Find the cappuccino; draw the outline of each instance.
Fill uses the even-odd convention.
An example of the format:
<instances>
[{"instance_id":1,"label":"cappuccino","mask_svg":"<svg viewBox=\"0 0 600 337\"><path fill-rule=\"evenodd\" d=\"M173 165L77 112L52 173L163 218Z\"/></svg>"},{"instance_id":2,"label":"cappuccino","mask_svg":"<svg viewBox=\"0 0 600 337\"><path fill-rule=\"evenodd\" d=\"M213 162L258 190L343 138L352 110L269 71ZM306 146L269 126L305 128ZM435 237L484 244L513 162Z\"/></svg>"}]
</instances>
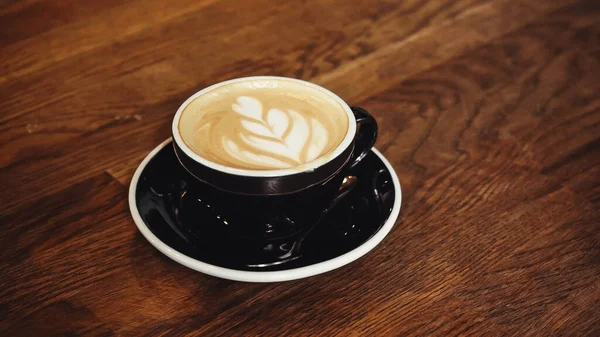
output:
<instances>
[{"instance_id":1,"label":"cappuccino","mask_svg":"<svg viewBox=\"0 0 600 337\"><path fill-rule=\"evenodd\" d=\"M179 133L187 146L201 157L209 161L232 168L252 170L274 170L278 169L301 168L319 159L327 160L346 136L350 123L347 110L332 94L303 82L283 79L249 79L218 86L196 97L183 109L178 125Z\"/></svg>"}]
</instances>

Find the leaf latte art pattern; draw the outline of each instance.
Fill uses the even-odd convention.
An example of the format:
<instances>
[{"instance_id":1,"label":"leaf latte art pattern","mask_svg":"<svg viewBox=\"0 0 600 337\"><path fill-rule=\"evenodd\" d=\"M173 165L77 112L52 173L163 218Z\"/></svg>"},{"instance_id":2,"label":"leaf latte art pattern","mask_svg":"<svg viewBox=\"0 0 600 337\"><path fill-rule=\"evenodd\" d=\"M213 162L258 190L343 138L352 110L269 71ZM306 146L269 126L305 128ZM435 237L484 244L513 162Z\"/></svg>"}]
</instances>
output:
<instances>
[{"instance_id":1,"label":"leaf latte art pattern","mask_svg":"<svg viewBox=\"0 0 600 337\"><path fill-rule=\"evenodd\" d=\"M235 137L224 135L222 142L223 149L232 157L249 165L258 166L266 166L274 168L288 168L312 161L322 155L327 148L328 142L328 132L324 125L316 119L304 115L292 109L271 108L266 110L258 99L247 96L240 96L232 106L232 110L238 114L241 127Z\"/></svg>"},{"instance_id":2,"label":"leaf latte art pattern","mask_svg":"<svg viewBox=\"0 0 600 337\"><path fill-rule=\"evenodd\" d=\"M236 82L207 91L190 101L184 108L178 122L179 133L186 145L203 159L224 167L246 170L266 170L291 169L301 171L319 166L336 153L336 148L347 136L350 118L346 107L329 94L302 83L284 80L271 80L257 79Z\"/></svg>"}]
</instances>

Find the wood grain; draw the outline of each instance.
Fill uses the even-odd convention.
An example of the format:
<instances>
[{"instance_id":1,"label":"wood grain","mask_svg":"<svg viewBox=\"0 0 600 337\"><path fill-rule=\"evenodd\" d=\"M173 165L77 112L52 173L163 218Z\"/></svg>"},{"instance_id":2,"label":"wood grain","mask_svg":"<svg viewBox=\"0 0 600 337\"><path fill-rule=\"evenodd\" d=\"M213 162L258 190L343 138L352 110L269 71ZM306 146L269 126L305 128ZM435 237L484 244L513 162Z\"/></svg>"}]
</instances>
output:
<instances>
[{"instance_id":1,"label":"wood grain","mask_svg":"<svg viewBox=\"0 0 600 337\"><path fill-rule=\"evenodd\" d=\"M183 0L176 5L158 1L102 2L26 0L0 3L0 52L4 61L0 72L0 177L6 193L0 195L0 222L3 226L0 285L0 334L4 336L213 336L217 335L430 336L599 336L600 326L600 4L596 1L481 0L437 1L295 1ZM229 78L257 74L283 75L311 80L332 89L353 105L366 107L379 121L380 135L376 145L395 167L403 186L403 209L394 229L374 251L348 266L307 279L277 284L248 284L212 278L178 265L155 250L137 231L128 211L127 188L133 172L145 154L170 135L170 122L175 110L190 94L207 85Z\"/></svg>"}]
</instances>

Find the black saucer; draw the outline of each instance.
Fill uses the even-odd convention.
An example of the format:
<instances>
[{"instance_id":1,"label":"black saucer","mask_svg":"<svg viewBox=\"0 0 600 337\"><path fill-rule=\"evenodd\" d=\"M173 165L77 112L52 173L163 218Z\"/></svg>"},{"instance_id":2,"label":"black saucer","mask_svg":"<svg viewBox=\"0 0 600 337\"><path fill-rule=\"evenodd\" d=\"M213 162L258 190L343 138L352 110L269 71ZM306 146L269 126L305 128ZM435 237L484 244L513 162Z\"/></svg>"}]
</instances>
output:
<instances>
[{"instance_id":1,"label":"black saucer","mask_svg":"<svg viewBox=\"0 0 600 337\"><path fill-rule=\"evenodd\" d=\"M211 201L213 207L221 210L218 215L211 211L211 205L202 200L203 193L211 194L212 188L199 182L181 167L175 155L171 141L166 141L154 150L142 163L134 176L130 190L130 207L137 226L151 243L165 254L191 268L221 277L254 281L262 280L250 277L254 272L268 273L297 270L312 266L321 267L305 273L272 278L266 281L297 278L322 272L341 266L365 254L384 238L397 218L400 206L400 186L395 174L383 156L374 150L356 167L347 174L357 179L351 191L308 232L303 235L301 249L290 250L291 242L252 242L254 253L248 254L248 243L241 241L234 235L213 230L215 217L226 219L231 215L226 212L228 200L216 198ZM273 249L284 251L289 250L291 257L278 263L270 263ZM226 274L227 271L241 271L238 276ZM261 258L268 262L261 264Z\"/></svg>"}]
</instances>

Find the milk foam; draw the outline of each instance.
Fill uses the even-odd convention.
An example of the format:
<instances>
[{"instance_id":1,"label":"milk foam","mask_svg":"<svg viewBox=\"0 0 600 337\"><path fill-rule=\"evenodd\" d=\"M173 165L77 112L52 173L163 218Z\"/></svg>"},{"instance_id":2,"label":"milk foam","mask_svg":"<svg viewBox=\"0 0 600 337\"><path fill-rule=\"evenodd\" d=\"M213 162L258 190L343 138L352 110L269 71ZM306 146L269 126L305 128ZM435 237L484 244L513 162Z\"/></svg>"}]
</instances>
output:
<instances>
[{"instance_id":1,"label":"milk foam","mask_svg":"<svg viewBox=\"0 0 600 337\"><path fill-rule=\"evenodd\" d=\"M343 106L322 91L297 83L282 81L266 81L262 80L237 83L215 89L195 99L184 109L179 124L180 133L186 145L201 156L216 163L235 168L259 170L282 169L295 167L311 162L332 152L345 136L348 126L348 118Z\"/></svg>"}]
</instances>

